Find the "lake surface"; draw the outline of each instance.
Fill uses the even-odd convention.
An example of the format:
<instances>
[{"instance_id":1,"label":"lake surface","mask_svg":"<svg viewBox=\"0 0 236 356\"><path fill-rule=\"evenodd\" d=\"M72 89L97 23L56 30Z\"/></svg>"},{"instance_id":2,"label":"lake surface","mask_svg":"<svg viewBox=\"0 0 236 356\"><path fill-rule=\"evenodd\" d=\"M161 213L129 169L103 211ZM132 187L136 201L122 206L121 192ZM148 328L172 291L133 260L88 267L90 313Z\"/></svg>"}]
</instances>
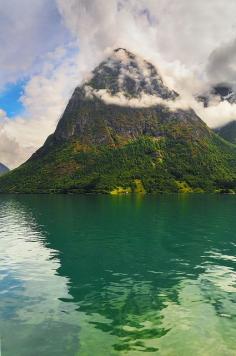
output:
<instances>
[{"instance_id":1,"label":"lake surface","mask_svg":"<svg viewBox=\"0 0 236 356\"><path fill-rule=\"evenodd\" d=\"M183 195L179 196L125 196L121 197L95 196L36 196L0 196L0 327L2 356L57 356L64 355L99 356L114 355L227 356L236 355L236 196Z\"/></svg>"}]
</instances>

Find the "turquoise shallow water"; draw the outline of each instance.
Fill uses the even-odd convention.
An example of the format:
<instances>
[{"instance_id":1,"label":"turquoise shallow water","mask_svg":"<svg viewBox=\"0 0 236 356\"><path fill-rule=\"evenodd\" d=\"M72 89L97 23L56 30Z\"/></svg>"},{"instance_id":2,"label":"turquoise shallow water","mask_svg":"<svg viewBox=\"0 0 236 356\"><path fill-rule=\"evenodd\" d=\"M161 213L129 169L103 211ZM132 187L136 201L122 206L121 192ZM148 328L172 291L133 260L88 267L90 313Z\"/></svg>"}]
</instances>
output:
<instances>
[{"instance_id":1,"label":"turquoise shallow water","mask_svg":"<svg viewBox=\"0 0 236 356\"><path fill-rule=\"evenodd\" d=\"M205 195L113 197L103 196L46 196L0 196L0 325L2 356L39 356L63 355L99 356L114 355L227 356L236 355L236 196L209 196Z\"/></svg>"}]
</instances>

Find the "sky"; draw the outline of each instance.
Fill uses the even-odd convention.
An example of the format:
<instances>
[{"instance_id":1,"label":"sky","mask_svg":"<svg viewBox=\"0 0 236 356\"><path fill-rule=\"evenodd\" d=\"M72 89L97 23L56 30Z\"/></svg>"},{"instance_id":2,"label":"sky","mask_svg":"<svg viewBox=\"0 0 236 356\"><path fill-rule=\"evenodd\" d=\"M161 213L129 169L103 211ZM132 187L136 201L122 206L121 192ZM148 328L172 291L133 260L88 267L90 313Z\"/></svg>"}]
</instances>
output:
<instances>
[{"instance_id":1,"label":"sky","mask_svg":"<svg viewBox=\"0 0 236 356\"><path fill-rule=\"evenodd\" d=\"M32 153L42 145L49 134L53 132L75 87L85 80L91 70L115 48L123 47L151 61L157 66L167 85L180 93L183 98L211 128L220 126L236 118L236 104L214 102L209 108L205 108L193 98L196 94L205 92L210 86L220 82L229 83L236 88L236 2L231 0L70 0L0 0L0 44L1 48L0 65L0 161L13 169L30 157Z\"/></svg>"}]
</instances>

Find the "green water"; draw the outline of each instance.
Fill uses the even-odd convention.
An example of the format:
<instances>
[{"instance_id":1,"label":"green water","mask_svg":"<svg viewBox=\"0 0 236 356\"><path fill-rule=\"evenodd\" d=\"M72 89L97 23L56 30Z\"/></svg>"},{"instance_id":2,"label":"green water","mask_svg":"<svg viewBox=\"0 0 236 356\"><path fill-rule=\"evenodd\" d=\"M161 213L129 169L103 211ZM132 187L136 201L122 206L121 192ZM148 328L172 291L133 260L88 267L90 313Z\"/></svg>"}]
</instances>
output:
<instances>
[{"instance_id":1,"label":"green water","mask_svg":"<svg viewBox=\"0 0 236 356\"><path fill-rule=\"evenodd\" d=\"M0 196L0 325L2 356L41 356L66 355L97 356L116 355L227 356L236 355L236 196L212 196L202 195L139 197L73 196L46 196Z\"/></svg>"}]
</instances>

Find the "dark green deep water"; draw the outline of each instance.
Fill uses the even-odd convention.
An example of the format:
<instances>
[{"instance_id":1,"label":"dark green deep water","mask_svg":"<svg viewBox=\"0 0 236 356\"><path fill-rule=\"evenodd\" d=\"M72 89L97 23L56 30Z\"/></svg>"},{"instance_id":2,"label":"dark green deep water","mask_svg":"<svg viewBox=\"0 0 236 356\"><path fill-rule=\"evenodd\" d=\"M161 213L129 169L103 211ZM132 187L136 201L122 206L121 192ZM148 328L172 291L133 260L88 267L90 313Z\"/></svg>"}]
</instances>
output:
<instances>
[{"instance_id":1,"label":"dark green deep water","mask_svg":"<svg viewBox=\"0 0 236 356\"><path fill-rule=\"evenodd\" d=\"M236 196L203 195L114 197L102 196L46 196L0 196L0 325L2 356L44 356L63 355L99 356L114 355L227 356L236 355Z\"/></svg>"}]
</instances>

